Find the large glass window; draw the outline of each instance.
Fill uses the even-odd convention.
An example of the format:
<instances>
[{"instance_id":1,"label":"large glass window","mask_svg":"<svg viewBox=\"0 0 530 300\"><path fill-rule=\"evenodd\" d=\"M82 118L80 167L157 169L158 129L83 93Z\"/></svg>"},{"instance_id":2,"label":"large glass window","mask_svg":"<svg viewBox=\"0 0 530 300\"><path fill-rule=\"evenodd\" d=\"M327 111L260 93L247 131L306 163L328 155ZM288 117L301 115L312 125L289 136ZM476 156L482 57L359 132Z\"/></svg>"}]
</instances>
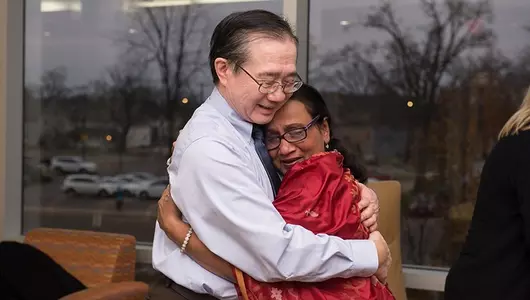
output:
<instances>
[{"instance_id":1,"label":"large glass window","mask_svg":"<svg viewBox=\"0 0 530 300\"><path fill-rule=\"evenodd\" d=\"M97 230L133 234L142 242L152 241L156 212L156 200L167 183L166 163L172 142L193 111L209 94L213 86L207 60L209 39L215 25L224 17L234 11L262 8L282 14L283 1L203 1L182 1L98 0L27 0L25 8L25 55L23 228L24 232L36 227L52 227Z\"/></svg>"},{"instance_id":2,"label":"large glass window","mask_svg":"<svg viewBox=\"0 0 530 300\"><path fill-rule=\"evenodd\" d=\"M405 0L389 1L311 0L310 5L310 52L309 81L323 92L336 117L337 132L347 146L368 166L371 180L399 180L402 186L402 249L404 263L409 264L449 267L459 254L473 211L481 168L503 124L517 108L530 81L530 3L524 0L456 0Z\"/></svg>"}]
</instances>

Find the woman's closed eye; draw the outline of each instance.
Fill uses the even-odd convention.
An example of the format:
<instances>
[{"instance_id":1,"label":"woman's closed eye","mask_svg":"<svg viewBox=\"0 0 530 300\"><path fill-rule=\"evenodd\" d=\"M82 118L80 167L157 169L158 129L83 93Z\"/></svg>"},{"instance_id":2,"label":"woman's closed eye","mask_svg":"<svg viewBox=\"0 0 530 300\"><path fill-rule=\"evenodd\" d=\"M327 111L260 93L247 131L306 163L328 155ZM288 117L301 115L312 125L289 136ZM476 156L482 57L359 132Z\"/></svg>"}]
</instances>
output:
<instances>
[{"instance_id":1,"label":"woman's closed eye","mask_svg":"<svg viewBox=\"0 0 530 300\"><path fill-rule=\"evenodd\" d=\"M301 128L297 129L293 129L285 133L285 138L290 141L297 140L303 138L305 138L306 133L304 128Z\"/></svg>"},{"instance_id":2,"label":"woman's closed eye","mask_svg":"<svg viewBox=\"0 0 530 300\"><path fill-rule=\"evenodd\" d=\"M266 143L275 143L281 136L277 134L267 134L265 140Z\"/></svg>"}]
</instances>

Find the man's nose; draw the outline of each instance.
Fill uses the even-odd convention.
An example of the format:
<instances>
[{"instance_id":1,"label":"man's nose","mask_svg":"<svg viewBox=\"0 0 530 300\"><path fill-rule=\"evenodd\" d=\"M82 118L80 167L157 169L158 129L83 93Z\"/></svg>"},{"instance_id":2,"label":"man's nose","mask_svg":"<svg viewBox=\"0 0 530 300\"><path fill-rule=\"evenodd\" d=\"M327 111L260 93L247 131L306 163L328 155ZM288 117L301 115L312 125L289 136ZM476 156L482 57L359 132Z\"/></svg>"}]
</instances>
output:
<instances>
[{"instance_id":1,"label":"man's nose","mask_svg":"<svg viewBox=\"0 0 530 300\"><path fill-rule=\"evenodd\" d=\"M284 92L282 87L279 87L275 92L268 94L268 97L267 97L269 101L278 102L282 102L286 100L287 96Z\"/></svg>"}]
</instances>

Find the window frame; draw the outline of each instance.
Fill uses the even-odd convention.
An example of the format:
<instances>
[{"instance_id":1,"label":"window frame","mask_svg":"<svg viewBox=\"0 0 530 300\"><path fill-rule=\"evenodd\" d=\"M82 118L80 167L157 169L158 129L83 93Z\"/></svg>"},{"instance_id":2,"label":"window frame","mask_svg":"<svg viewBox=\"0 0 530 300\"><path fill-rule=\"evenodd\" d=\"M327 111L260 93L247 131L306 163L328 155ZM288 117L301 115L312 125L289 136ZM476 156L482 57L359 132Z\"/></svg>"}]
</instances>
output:
<instances>
[{"instance_id":1,"label":"window frame","mask_svg":"<svg viewBox=\"0 0 530 300\"><path fill-rule=\"evenodd\" d=\"M0 210L0 240L23 240L22 226L23 222L23 141L24 137L23 124L24 54L24 29L25 1L15 0L0 0L0 146ZM283 13L293 26L300 41L298 55L297 67L302 80L307 81L308 76L309 22L309 14L310 0L283 0ZM407 288L434 291L443 291L448 268L434 268L426 266L404 265L403 271ZM137 246L137 262L151 264L152 245L140 242Z\"/></svg>"},{"instance_id":2,"label":"window frame","mask_svg":"<svg viewBox=\"0 0 530 300\"><path fill-rule=\"evenodd\" d=\"M22 232L23 212L22 213L23 170L23 105L24 63L24 1L10 0L0 0L0 125L0 175L0 239L19 240Z\"/></svg>"}]
</instances>

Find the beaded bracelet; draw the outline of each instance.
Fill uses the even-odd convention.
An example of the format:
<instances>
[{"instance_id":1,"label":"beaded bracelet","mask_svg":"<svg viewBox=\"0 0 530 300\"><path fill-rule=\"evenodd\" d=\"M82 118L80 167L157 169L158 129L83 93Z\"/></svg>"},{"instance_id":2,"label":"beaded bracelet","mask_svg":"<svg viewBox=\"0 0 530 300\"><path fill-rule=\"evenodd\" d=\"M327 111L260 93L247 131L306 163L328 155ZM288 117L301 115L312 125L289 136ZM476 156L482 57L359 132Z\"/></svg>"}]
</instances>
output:
<instances>
[{"instance_id":1,"label":"beaded bracelet","mask_svg":"<svg viewBox=\"0 0 530 300\"><path fill-rule=\"evenodd\" d=\"M190 227L185 238L183 243L180 249L181 254L182 253L184 252L191 237L193 230L194 229Z\"/></svg>"}]
</instances>

